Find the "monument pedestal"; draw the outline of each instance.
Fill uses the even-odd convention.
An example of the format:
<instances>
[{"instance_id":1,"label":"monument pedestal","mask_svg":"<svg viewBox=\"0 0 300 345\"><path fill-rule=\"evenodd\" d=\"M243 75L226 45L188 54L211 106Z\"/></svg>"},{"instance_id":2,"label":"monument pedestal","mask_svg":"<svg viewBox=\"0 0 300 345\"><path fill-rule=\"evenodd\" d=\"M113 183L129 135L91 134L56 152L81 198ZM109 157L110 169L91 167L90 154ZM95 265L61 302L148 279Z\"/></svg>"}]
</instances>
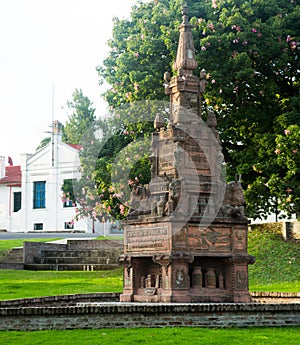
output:
<instances>
[{"instance_id":1,"label":"monument pedestal","mask_svg":"<svg viewBox=\"0 0 300 345\"><path fill-rule=\"evenodd\" d=\"M201 228L197 219L192 219L178 231L178 224L167 218L163 219L158 223L149 218L147 222L125 222L125 250L120 259L124 267L124 289L120 298L121 302L175 302L179 303L202 302L250 302L251 298L248 291L248 264L252 262L253 258L247 254L247 219L237 219L233 222L226 219L218 218L206 228Z\"/></svg>"}]
</instances>

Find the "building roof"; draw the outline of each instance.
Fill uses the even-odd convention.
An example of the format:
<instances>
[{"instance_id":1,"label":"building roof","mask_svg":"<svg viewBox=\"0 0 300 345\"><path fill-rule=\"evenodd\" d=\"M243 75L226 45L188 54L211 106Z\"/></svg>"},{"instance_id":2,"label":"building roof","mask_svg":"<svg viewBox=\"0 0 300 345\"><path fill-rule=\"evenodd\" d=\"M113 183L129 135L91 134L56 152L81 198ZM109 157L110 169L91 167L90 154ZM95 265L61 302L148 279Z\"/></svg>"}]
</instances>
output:
<instances>
[{"instance_id":1,"label":"building roof","mask_svg":"<svg viewBox=\"0 0 300 345\"><path fill-rule=\"evenodd\" d=\"M83 146L79 144L71 144L69 143L67 144L75 149L80 150Z\"/></svg>"},{"instance_id":2,"label":"building roof","mask_svg":"<svg viewBox=\"0 0 300 345\"><path fill-rule=\"evenodd\" d=\"M14 185L14 186L18 185L21 186L21 166L19 165L17 166L7 166L5 169L5 174L6 176L4 178L0 179L0 184L3 184L11 186Z\"/></svg>"}]
</instances>

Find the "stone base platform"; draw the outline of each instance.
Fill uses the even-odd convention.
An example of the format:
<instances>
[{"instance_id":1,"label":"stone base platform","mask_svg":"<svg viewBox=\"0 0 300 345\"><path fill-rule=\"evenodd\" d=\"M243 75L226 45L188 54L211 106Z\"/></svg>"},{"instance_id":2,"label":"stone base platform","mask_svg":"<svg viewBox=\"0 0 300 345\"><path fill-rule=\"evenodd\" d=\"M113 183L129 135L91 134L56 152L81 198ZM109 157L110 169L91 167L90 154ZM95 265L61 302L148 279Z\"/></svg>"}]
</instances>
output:
<instances>
[{"instance_id":1,"label":"stone base platform","mask_svg":"<svg viewBox=\"0 0 300 345\"><path fill-rule=\"evenodd\" d=\"M23 330L27 331L44 330L119 328L160 327L205 327L209 328L244 327L269 327L300 326L300 295L293 296L299 303L251 303L247 304L241 303L160 303L114 302L118 298L117 294L95 294L93 295L72 295L62 297L58 296L35 299L30 304L30 299L24 300L4 301L0 302L0 330ZM289 296L284 295L280 297L289 300Z\"/></svg>"}]
</instances>

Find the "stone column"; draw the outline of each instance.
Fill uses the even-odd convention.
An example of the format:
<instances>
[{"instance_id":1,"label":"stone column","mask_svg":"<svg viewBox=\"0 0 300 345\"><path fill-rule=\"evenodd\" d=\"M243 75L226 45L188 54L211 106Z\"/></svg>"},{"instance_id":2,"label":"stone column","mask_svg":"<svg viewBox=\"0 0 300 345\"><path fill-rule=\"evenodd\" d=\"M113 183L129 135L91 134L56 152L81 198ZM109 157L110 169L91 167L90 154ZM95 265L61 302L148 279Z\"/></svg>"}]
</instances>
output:
<instances>
[{"instance_id":1,"label":"stone column","mask_svg":"<svg viewBox=\"0 0 300 345\"><path fill-rule=\"evenodd\" d=\"M131 261L131 257L129 257L123 254L124 255L120 256L119 261L123 266L123 292L120 297L120 301L123 302L131 302L133 298L134 291L133 276L133 269Z\"/></svg>"}]
</instances>

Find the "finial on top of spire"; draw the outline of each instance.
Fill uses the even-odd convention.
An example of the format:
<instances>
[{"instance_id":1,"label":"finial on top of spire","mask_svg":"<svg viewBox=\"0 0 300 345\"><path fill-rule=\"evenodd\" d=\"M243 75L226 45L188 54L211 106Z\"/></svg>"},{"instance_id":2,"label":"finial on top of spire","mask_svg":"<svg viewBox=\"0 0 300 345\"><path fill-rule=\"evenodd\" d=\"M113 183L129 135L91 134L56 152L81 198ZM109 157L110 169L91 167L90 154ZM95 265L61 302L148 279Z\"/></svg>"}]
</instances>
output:
<instances>
[{"instance_id":1,"label":"finial on top of spire","mask_svg":"<svg viewBox=\"0 0 300 345\"><path fill-rule=\"evenodd\" d=\"M188 16L188 7L187 3L184 3L182 7L182 12L183 18L182 16L183 20L183 24L188 24L189 19Z\"/></svg>"},{"instance_id":2,"label":"finial on top of spire","mask_svg":"<svg viewBox=\"0 0 300 345\"><path fill-rule=\"evenodd\" d=\"M188 15L188 6L186 2L184 4L183 2L182 11L183 16L184 15Z\"/></svg>"},{"instance_id":3,"label":"finial on top of spire","mask_svg":"<svg viewBox=\"0 0 300 345\"><path fill-rule=\"evenodd\" d=\"M183 21L179 28L180 28L180 34L178 47L176 60L174 64L174 69L178 70L182 70L184 74L192 74L192 71L197 68L198 65L195 56L195 52L193 38L191 30L193 26L189 22L188 12L188 8L187 3L184 3L182 7Z\"/></svg>"}]
</instances>

